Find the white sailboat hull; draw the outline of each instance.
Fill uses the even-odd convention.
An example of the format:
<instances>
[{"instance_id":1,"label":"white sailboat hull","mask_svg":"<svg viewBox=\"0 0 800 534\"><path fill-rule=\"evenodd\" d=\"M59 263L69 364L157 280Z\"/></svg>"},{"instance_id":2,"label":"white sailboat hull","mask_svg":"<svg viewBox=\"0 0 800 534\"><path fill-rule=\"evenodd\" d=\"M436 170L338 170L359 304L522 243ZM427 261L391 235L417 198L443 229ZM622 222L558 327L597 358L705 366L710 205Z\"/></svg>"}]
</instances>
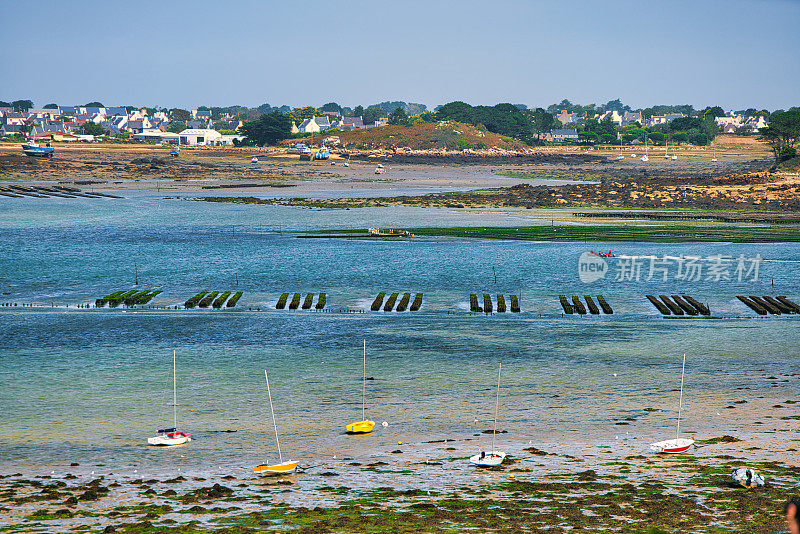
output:
<instances>
[{"instance_id":1,"label":"white sailboat hull","mask_svg":"<svg viewBox=\"0 0 800 534\"><path fill-rule=\"evenodd\" d=\"M506 453L501 451L488 451L490 452L481 453L470 457L470 463L478 467L495 467L501 465L506 456Z\"/></svg>"},{"instance_id":2,"label":"white sailboat hull","mask_svg":"<svg viewBox=\"0 0 800 534\"><path fill-rule=\"evenodd\" d=\"M168 434L160 435L153 437L147 439L149 445L154 446L169 446L180 445L191 441L190 433L182 432L175 432Z\"/></svg>"}]
</instances>

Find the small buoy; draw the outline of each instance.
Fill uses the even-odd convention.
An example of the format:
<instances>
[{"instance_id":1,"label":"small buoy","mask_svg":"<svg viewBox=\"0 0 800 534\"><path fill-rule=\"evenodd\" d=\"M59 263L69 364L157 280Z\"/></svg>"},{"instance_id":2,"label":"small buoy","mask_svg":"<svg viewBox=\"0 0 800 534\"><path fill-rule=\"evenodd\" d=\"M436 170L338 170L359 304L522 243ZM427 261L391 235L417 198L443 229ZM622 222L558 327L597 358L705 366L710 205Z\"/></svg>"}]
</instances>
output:
<instances>
[{"instance_id":1,"label":"small buoy","mask_svg":"<svg viewBox=\"0 0 800 534\"><path fill-rule=\"evenodd\" d=\"M402 445L402 441L398 441L398 445Z\"/></svg>"},{"instance_id":2,"label":"small buoy","mask_svg":"<svg viewBox=\"0 0 800 534\"><path fill-rule=\"evenodd\" d=\"M388 427L388 423L389 422L386 421L382 422L382 426L385 428L386 427Z\"/></svg>"},{"instance_id":3,"label":"small buoy","mask_svg":"<svg viewBox=\"0 0 800 534\"><path fill-rule=\"evenodd\" d=\"M511 474L510 473L509 478L514 478L514 476L515 475Z\"/></svg>"}]
</instances>

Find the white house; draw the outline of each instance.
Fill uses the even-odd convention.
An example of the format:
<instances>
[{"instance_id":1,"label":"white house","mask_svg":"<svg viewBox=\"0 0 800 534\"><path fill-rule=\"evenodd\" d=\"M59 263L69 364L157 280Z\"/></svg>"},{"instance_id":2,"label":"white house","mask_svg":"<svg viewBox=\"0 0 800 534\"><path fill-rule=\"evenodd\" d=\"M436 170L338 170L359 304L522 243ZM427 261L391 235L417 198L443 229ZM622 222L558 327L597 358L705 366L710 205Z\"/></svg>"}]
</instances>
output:
<instances>
[{"instance_id":1,"label":"white house","mask_svg":"<svg viewBox=\"0 0 800 534\"><path fill-rule=\"evenodd\" d=\"M320 125L316 122L315 118L310 118L305 120L300 124L298 128L299 132L306 133L318 133L322 131Z\"/></svg>"},{"instance_id":2,"label":"white house","mask_svg":"<svg viewBox=\"0 0 800 534\"><path fill-rule=\"evenodd\" d=\"M211 129L200 129L188 128L180 132L179 136L181 145L193 146L198 145L211 145L228 144L223 142L222 135L218 131Z\"/></svg>"}]
</instances>

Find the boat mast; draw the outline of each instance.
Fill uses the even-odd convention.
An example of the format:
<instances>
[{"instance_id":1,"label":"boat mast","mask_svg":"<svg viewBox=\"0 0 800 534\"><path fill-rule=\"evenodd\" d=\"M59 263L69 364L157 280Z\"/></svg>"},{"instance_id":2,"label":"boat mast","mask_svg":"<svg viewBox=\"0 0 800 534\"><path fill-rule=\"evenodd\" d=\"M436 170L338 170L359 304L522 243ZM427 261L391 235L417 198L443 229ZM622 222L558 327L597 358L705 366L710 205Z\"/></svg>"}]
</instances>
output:
<instances>
[{"instance_id":1,"label":"boat mast","mask_svg":"<svg viewBox=\"0 0 800 534\"><path fill-rule=\"evenodd\" d=\"M497 420L499 404L500 379L500 377L502 364L500 362L498 372L498 380L496 402L496 406L495 413L493 430L492 445L491 449L490 454L493 454L495 449L496 424Z\"/></svg>"},{"instance_id":2,"label":"boat mast","mask_svg":"<svg viewBox=\"0 0 800 534\"><path fill-rule=\"evenodd\" d=\"M679 437L680 425L680 418L682 406L682 396L684 380L685 364L686 359L686 355L684 352L683 358L683 362L681 382L680 392L679 409L677 423L677 428L676 439L680 438Z\"/></svg>"},{"instance_id":3,"label":"boat mast","mask_svg":"<svg viewBox=\"0 0 800 534\"><path fill-rule=\"evenodd\" d=\"M362 385L362 421L366 420L365 415L365 395L366 373L366 341L364 338L364 345L363 356L364 354L363 363L364 361L363 367L364 371Z\"/></svg>"},{"instance_id":4,"label":"boat mast","mask_svg":"<svg viewBox=\"0 0 800 534\"><path fill-rule=\"evenodd\" d=\"M279 455L279 460L282 464L282 456L278 436L276 421L274 414L273 404L271 398L271 393L268 379L267 370L265 370L265 378L268 391L268 394L273 422L277 447Z\"/></svg>"},{"instance_id":5,"label":"boat mast","mask_svg":"<svg viewBox=\"0 0 800 534\"><path fill-rule=\"evenodd\" d=\"M174 424L174 428L177 429L177 405L176 382L176 354L174 348L173 353L173 398Z\"/></svg>"}]
</instances>

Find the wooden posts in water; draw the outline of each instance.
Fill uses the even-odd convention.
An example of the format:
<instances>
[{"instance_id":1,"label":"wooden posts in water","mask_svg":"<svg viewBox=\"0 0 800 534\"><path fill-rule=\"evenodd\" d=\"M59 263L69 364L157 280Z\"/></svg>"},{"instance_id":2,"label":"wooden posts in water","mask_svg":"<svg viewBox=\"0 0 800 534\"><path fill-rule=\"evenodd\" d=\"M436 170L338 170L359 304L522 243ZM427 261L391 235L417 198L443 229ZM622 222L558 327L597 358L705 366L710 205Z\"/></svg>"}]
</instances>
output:
<instances>
[{"instance_id":1,"label":"wooden posts in water","mask_svg":"<svg viewBox=\"0 0 800 534\"><path fill-rule=\"evenodd\" d=\"M670 309L668 308L660 301L653 295L646 295L646 297L658 310L658 311L664 315L670 315Z\"/></svg>"},{"instance_id":2,"label":"wooden posts in water","mask_svg":"<svg viewBox=\"0 0 800 534\"><path fill-rule=\"evenodd\" d=\"M483 295L484 301L484 307L483 311L488 314L493 312L493 305L490 294L485 294Z\"/></svg>"},{"instance_id":3,"label":"wooden posts in water","mask_svg":"<svg viewBox=\"0 0 800 534\"><path fill-rule=\"evenodd\" d=\"M406 292L398 303L395 311L400 312L404 312L407 308L408 304L410 300L410 292Z\"/></svg>"},{"instance_id":4,"label":"wooden posts in water","mask_svg":"<svg viewBox=\"0 0 800 534\"><path fill-rule=\"evenodd\" d=\"M607 303L603 296L604 295L597 295L597 299L600 306L605 314L609 314L609 315L614 313L613 310Z\"/></svg>"},{"instance_id":5,"label":"wooden posts in water","mask_svg":"<svg viewBox=\"0 0 800 534\"><path fill-rule=\"evenodd\" d=\"M306 296L302 305L302 309L307 310L305 309L310 309L313 302L313 293L308 293Z\"/></svg>"},{"instance_id":6,"label":"wooden posts in water","mask_svg":"<svg viewBox=\"0 0 800 534\"><path fill-rule=\"evenodd\" d=\"M398 292L393 292L387 300L384 306L383 310L386 312L392 311L394 307L397 298L399 294Z\"/></svg>"},{"instance_id":7,"label":"wooden posts in water","mask_svg":"<svg viewBox=\"0 0 800 534\"><path fill-rule=\"evenodd\" d=\"M689 295L680 294L671 296L661 295L657 298L652 295L645 295L648 300L665 316L682 316L687 315L691 317L699 315L710 316L710 309Z\"/></svg>"},{"instance_id":8,"label":"wooden posts in water","mask_svg":"<svg viewBox=\"0 0 800 534\"><path fill-rule=\"evenodd\" d=\"M198 303L198 307L203 308L207 308L213 301L217 296L220 292L215 291L208 294Z\"/></svg>"},{"instance_id":9,"label":"wooden posts in water","mask_svg":"<svg viewBox=\"0 0 800 534\"><path fill-rule=\"evenodd\" d=\"M770 296L763 296L763 300L775 307L781 311L781 313L788 314L795 313L793 309L789 306Z\"/></svg>"},{"instance_id":10,"label":"wooden posts in water","mask_svg":"<svg viewBox=\"0 0 800 534\"><path fill-rule=\"evenodd\" d=\"M793 302L788 300L785 296L777 296L776 299L792 309L794 313L800 313L800 306L797 304Z\"/></svg>"},{"instance_id":11,"label":"wooden posts in water","mask_svg":"<svg viewBox=\"0 0 800 534\"><path fill-rule=\"evenodd\" d=\"M323 310L326 304L326 293L320 293L318 297L318 299L317 303L315 307L317 310Z\"/></svg>"},{"instance_id":12,"label":"wooden posts in water","mask_svg":"<svg viewBox=\"0 0 800 534\"><path fill-rule=\"evenodd\" d=\"M289 294L287 293L283 293L276 304L276 309L281 309L281 310L285 308Z\"/></svg>"},{"instance_id":13,"label":"wooden posts in water","mask_svg":"<svg viewBox=\"0 0 800 534\"><path fill-rule=\"evenodd\" d=\"M291 301L289 305L289 309L292 310L296 310L298 307L300 303L301 294L299 293L294 293L294 294Z\"/></svg>"},{"instance_id":14,"label":"wooden posts in water","mask_svg":"<svg viewBox=\"0 0 800 534\"><path fill-rule=\"evenodd\" d=\"M185 308L192 308L197 305L200 301L206 294L207 292L203 291L195 295L189 299L184 304Z\"/></svg>"},{"instance_id":15,"label":"wooden posts in water","mask_svg":"<svg viewBox=\"0 0 800 534\"><path fill-rule=\"evenodd\" d=\"M672 300L685 312L690 316L694 316L698 315L699 311L693 306L687 302L682 299L680 295L672 295Z\"/></svg>"},{"instance_id":16,"label":"wooden posts in water","mask_svg":"<svg viewBox=\"0 0 800 534\"><path fill-rule=\"evenodd\" d=\"M600 313L598 308L594 302L590 295L584 295L584 298L587 304L590 313L594 315L598 315Z\"/></svg>"},{"instance_id":17,"label":"wooden posts in water","mask_svg":"<svg viewBox=\"0 0 800 534\"><path fill-rule=\"evenodd\" d=\"M228 301L226 305L225 306L230 308L235 307L238 301L241 297L243 293L242 291L237 291Z\"/></svg>"},{"instance_id":18,"label":"wooden posts in water","mask_svg":"<svg viewBox=\"0 0 800 534\"><path fill-rule=\"evenodd\" d=\"M774 315L780 315L781 313L780 309L776 307L757 296L749 295L750 300L756 303L765 309L769 312Z\"/></svg>"},{"instance_id":19,"label":"wooden posts in water","mask_svg":"<svg viewBox=\"0 0 800 534\"><path fill-rule=\"evenodd\" d=\"M690 304L695 307L699 313L706 316L710 316L710 311L708 307L695 299L689 295L682 295L683 299Z\"/></svg>"},{"instance_id":20,"label":"wooden posts in water","mask_svg":"<svg viewBox=\"0 0 800 534\"><path fill-rule=\"evenodd\" d=\"M659 295L659 298L674 315L679 316L683 316L684 312L681 308L671 301L669 297L665 295Z\"/></svg>"},{"instance_id":21,"label":"wooden posts in water","mask_svg":"<svg viewBox=\"0 0 800 534\"><path fill-rule=\"evenodd\" d=\"M559 299L563 309L564 313L569 314L574 314L574 310L573 306L569 302L566 296L564 295L559 295Z\"/></svg>"},{"instance_id":22,"label":"wooden posts in water","mask_svg":"<svg viewBox=\"0 0 800 534\"><path fill-rule=\"evenodd\" d=\"M573 296L572 299L572 305L575 311L581 315L585 315L587 313L586 309L580 300L578 296Z\"/></svg>"},{"instance_id":23,"label":"wooden posts in water","mask_svg":"<svg viewBox=\"0 0 800 534\"><path fill-rule=\"evenodd\" d=\"M385 296L385 292L380 292L376 297L373 302L371 306L371 311L379 311L383 302L383 300Z\"/></svg>"},{"instance_id":24,"label":"wooden posts in water","mask_svg":"<svg viewBox=\"0 0 800 534\"><path fill-rule=\"evenodd\" d=\"M767 315L767 310L757 303L753 301L746 297L737 295L736 298L738 299L758 314L761 315Z\"/></svg>"},{"instance_id":25,"label":"wooden posts in water","mask_svg":"<svg viewBox=\"0 0 800 534\"><path fill-rule=\"evenodd\" d=\"M519 300L517 296L512 294L510 297L511 304L510 308L512 313L520 313L520 309Z\"/></svg>"},{"instance_id":26,"label":"wooden posts in water","mask_svg":"<svg viewBox=\"0 0 800 534\"><path fill-rule=\"evenodd\" d=\"M415 297L411 305L410 310L411 311L417 311L420 309L422 302L423 297L423 293L416 293Z\"/></svg>"},{"instance_id":27,"label":"wooden posts in water","mask_svg":"<svg viewBox=\"0 0 800 534\"><path fill-rule=\"evenodd\" d=\"M475 294L470 294L470 311L473 312L481 312L484 310L479 306L478 302L477 295Z\"/></svg>"},{"instance_id":28,"label":"wooden posts in water","mask_svg":"<svg viewBox=\"0 0 800 534\"><path fill-rule=\"evenodd\" d=\"M498 293L497 298L497 312L500 313L505 313L506 311L506 305L504 295Z\"/></svg>"}]
</instances>

